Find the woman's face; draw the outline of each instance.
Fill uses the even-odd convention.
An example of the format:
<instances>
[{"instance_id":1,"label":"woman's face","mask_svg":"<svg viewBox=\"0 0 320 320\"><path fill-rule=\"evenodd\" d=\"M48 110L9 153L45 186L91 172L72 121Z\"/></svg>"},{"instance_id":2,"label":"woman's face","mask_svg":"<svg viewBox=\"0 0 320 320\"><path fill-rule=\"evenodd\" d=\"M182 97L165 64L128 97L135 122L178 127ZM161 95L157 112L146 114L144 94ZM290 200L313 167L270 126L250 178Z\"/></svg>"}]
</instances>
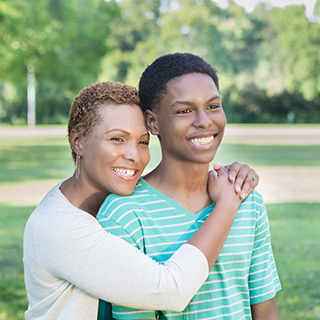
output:
<instances>
[{"instance_id":1,"label":"woman's face","mask_svg":"<svg viewBox=\"0 0 320 320\"><path fill-rule=\"evenodd\" d=\"M81 162L80 177L81 181L100 192L107 193L113 193L125 195L131 194L134 190L135 186L143 171L150 159L148 144L149 142L149 135L144 123L144 118L139 106L125 105L111 105L100 106L101 123L95 126L87 141L82 143Z\"/></svg>"}]
</instances>

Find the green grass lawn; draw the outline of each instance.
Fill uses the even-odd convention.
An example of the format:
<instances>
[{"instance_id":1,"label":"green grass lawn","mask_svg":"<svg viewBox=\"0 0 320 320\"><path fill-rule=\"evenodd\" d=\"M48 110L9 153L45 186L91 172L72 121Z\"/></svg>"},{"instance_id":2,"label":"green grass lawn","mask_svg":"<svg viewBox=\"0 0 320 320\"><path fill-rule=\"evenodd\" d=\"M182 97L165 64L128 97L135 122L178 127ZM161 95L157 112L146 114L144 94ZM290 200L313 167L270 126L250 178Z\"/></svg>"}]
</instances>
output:
<instances>
[{"instance_id":1,"label":"green grass lawn","mask_svg":"<svg viewBox=\"0 0 320 320\"><path fill-rule=\"evenodd\" d=\"M8 205L0 202L0 286L0 320L7 320L24 319L24 313L28 304L24 283L22 255L22 244L24 227L28 217L34 208L34 206L16 206L12 204Z\"/></svg>"},{"instance_id":2,"label":"green grass lawn","mask_svg":"<svg viewBox=\"0 0 320 320\"><path fill-rule=\"evenodd\" d=\"M66 138L61 138L52 137L48 138L14 139L0 139L0 179L1 185L19 184L27 182L43 180L56 180L58 181L71 175L74 167L73 164L70 149Z\"/></svg>"},{"instance_id":3,"label":"green grass lawn","mask_svg":"<svg viewBox=\"0 0 320 320\"><path fill-rule=\"evenodd\" d=\"M269 215L272 237L272 242L283 289L277 296L277 302L282 319L299 320L320 319L320 238L318 230L320 223L320 203L287 203L283 204L267 204ZM0 139L0 187L31 182L53 180L58 181L71 175L74 169L69 146L66 138L34 138L30 139ZM35 206L0 203L0 320L7 320L24 319L23 315L28 305L23 280L22 247L23 230L28 217ZM228 164L236 160L254 167L320 167L320 146L274 145L235 144L230 142L222 144L214 161ZM156 166L161 156L156 138L152 138L150 145L152 159L147 169L149 170Z\"/></svg>"},{"instance_id":4,"label":"green grass lawn","mask_svg":"<svg viewBox=\"0 0 320 320\"><path fill-rule=\"evenodd\" d=\"M320 319L320 236L318 231L320 223L320 203L292 203L290 204L272 204L267 205L270 223L273 249L283 289L277 295L276 299L280 314L282 319L299 320L311 320ZM15 206L8 204L0 203L0 290L0 320L7 320L24 319L23 314L28 304L24 287L23 277L22 248L23 231L26 221L35 206Z\"/></svg>"},{"instance_id":5,"label":"green grass lawn","mask_svg":"<svg viewBox=\"0 0 320 320\"><path fill-rule=\"evenodd\" d=\"M320 236L319 232L320 218L320 203L292 203L290 204L269 204L267 207L270 223L272 242L273 249L282 285L282 290L277 295L276 301L281 315L281 319L300 320L313 320L320 319Z\"/></svg>"},{"instance_id":6,"label":"green grass lawn","mask_svg":"<svg viewBox=\"0 0 320 320\"><path fill-rule=\"evenodd\" d=\"M306 146L302 145L267 145L245 144L235 144L223 143L220 147L215 158L215 162L219 161L222 163L227 164L235 161L236 160L241 163L245 163L255 168L262 167L320 167L320 146L315 145L311 146L311 145Z\"/></svg>"}]
</instances>

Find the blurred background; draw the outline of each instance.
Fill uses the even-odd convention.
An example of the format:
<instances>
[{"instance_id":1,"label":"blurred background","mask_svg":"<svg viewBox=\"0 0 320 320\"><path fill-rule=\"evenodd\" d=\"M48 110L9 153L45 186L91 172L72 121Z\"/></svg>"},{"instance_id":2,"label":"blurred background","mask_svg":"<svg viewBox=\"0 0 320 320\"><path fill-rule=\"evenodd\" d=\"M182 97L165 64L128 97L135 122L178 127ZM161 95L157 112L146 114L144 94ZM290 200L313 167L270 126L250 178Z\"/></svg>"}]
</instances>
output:
<instances>
[{"instance_id":1,"label":"blurred background","mask_svg":"<svg viewBox=\"0 0 320 320\"><path fill-rule=\"evenodd\" d=\"M1 58L0 73L0 123L27 124L27 88L36 80L36 124L66 123L70 104L74 97L83 87L99 80L116 80L137 86L141 73L157 56L174 52L190 52L200 55L217 69L220 78L223 103L229 123L320 123L320 1L310 0L300 1L302 5L288 5L281 8L257 1L230 1L226 1L196 0L124 0L120 1L86 0L34 0L30 1L14 0L0 0L0 54ZM289 4L289 0L282 3Z\"/></svg>"},{"instance_id":2,"label":"blurred background","mask_svg":"<svg viewBox=\"0 0 320 320\"><path fill-rule=\"evenodd\" d=\"M24 282L22 256L22 243L24 227L29 216L46 192L59 181L72 175L74 168L66 134L66 127L70 105L76 94L86 86L98 81L116 80L137 86L142 70L160 55L177 52L190 52L201 56L216 68L219 76L222 100L228 121L225 137L214 162L226 164L237 161L251 165L261 177L258 188L265 200L269 216L273 248L283 289L276 298L281 318L293 320L320 320L320 164L320 0L235 0L28 0L0 0L0 320L24 319L24 313L28 305ZM152 159L147 170L155 168L161 156L157 139L153 137L150 144Z\"/></svg>"}]
</instances>

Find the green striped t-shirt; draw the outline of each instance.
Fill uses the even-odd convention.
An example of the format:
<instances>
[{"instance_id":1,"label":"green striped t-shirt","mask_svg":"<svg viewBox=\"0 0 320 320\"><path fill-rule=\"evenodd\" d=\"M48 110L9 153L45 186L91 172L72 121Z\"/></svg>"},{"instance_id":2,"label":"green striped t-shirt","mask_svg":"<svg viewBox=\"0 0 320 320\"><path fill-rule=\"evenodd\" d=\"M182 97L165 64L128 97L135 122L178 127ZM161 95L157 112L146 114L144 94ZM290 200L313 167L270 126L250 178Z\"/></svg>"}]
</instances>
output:
<instances>
[{"instance_id":1,"label":"green striped t-shirt","mask_svg":"<svg viewBox=\"0 0 320 320\"><path fill-rule=\"evenodd\" d=\"M139 310L113 305L112 308L114 319L147 319L154 318L175 320L180 319L228 319L232 320L251 319L251 305L271 299L281 287L276 268L271 247L269 225L266 210L261 195L254 190L242 203L223 248L205 283L182 312L162 311ZM187 210L173 200L152 187L145 180L140 179L133 194L129 196L109 195L99 210L97 217L100 224L108 231L124 239L157 261L162 263L170 258L173 253L195 233L214 208L214 204L195 214Z\"/></svg>"}]
</instances>

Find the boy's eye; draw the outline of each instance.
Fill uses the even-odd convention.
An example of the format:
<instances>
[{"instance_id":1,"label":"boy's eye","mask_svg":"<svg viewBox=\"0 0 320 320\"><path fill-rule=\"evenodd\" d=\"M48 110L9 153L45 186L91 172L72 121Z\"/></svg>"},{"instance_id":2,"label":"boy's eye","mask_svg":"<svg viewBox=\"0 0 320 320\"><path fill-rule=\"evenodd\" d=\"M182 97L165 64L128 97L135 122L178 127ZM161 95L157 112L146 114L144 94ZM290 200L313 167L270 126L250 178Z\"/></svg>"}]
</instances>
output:
<instances>
[{"instance_id":1,"label":"boy's eye","mask_svg":"<svg viewBox=\"0 0 320 320\"><path fill-rule=\"evenodd\" d=\"M187 109L183 109L178 111L177 110L177 114L187 114L191 112L191 110Z\"/></svg>"},{"instance_id":2,"label":"boy's eye","mask_svg":"<svg viewBox=\"0 0 320 320\"><path fill-rule=\"evenodd\" d=\"M216 109L221 107L218 105L211 105L207 108L210 109Z\"/></svg>"}]
</instances>

